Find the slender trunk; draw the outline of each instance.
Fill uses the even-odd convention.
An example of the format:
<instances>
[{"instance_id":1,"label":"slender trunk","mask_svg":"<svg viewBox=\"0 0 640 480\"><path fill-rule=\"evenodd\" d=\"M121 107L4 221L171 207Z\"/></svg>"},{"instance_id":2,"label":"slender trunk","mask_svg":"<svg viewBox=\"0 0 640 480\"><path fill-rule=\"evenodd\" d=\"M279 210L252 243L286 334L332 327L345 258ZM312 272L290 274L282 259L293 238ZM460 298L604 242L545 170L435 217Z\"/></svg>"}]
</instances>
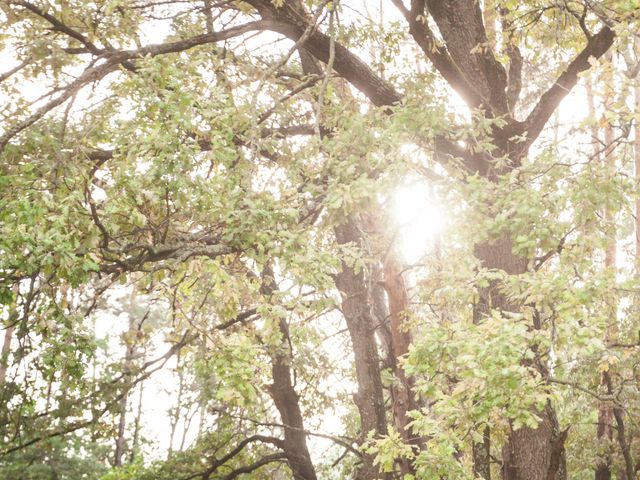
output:
<instances>
[{"instance_id":1,"label":"slender trunk","mask_svg":"<svg viewBox=\"0 0 640 480\"><path fill-rule=\"evenodd\" d=\"M604 263L605 269L612 271L615 278L617 244L616 239L615 214L609 206L605 206L603 216L607 238ZM604 146L604 156L602 164L605 177L610 182L615 172L614 137L613 126L606 120L603 128ZM596 435L600 445L609 445L613 437L612 425L614 413L610 405L604 404L599 407ZM614 293L607 300L607 315L609 324L605 333L605 343L612 341L617 335L617 300ZM604 80L605 87L604 102L605 113L612 108L613 98L612 82L613 82L611 67L613 69L611 53L605 56L609 70L605 73ZM611 452L607 451L596 467L595 474L595 480L610 480L612 475L611 471L612 459ZM588 97L590 114L595 118L595 103L592 88L588 83ZM602 372L600 382L601 386L611 389L611 384L607 372ZM596 152L599 161L600 153ZM596 132L593 137L600 134Z\"/></svg>"},{"instance_id":2,"label":"slender trunk","mask_svg":"<svg viewBox=\"0 0 640 480\"><path fill-rule=\"evenodd\" d=\"M0 386L4 384L6 380L6 376L8 367L8 361L10 352L14 329L14 325L10 325L5 329L4 341L0 355Z\"/></svg>"},{"instance_id":3,"label":"slender trunk","mask_svg":"<svg viewBox=\"0 0 640 480\"><path fill-rule=\"evenodd\" d=\"M396 381L392 388L393 410L396 427L405 442L419 447L421 442L412 432L409 426L410 419L407 413L418 408L413 391L413 378L407 377L399 360L408 353L411 342L411 334L405 322L409 309L409 302L405 284L400 265L395 252L391 248L384 262L384 285L387 293L390 319L390 326L392 345L393 368ZM415 470L407 460L401 463L402 473L415 475Z\"/></svg>"},{"instance_id":4,"label":"slender trunk","mask_svg":"<svg viewBox=\"0 0 640 480\"><path fill-rule=\"evenodd\" d=\"M181 437L180 446L180 451L183 451L185 447L187 436L189 431L195 415L196 415L198 410L197 405L195 405L195 408L192 412L191 409L195 404L191 403L188 410L187 414L185 415L184 426Z\"/></svg>"},{"instance_id":5,"label":"slender trunk","mask_svg":"<svg viewBox=\"0 0 640 480\"><path fill-rule=\"evenodd\" d=\"M287 459L293 474L293 478L297 480L315 480L317 476L307 446L302 414L299 403L299 399L291 380L290 357L283 353L277 353L272 358L272 365L273 385L271 389L272 397L280 414L284 428L284 448ZM288 328L284 320L280 320L279 328L283 338L283 343L287 343L288 333Z\"/></svg>"},{"instance_id":6,"label":"slender trunk","mask_svg":"<svg viewBox=\"0 0 640 480\"><path fill-rule=\"evenodd\" d=\"M284 426L284 439L283 446L285 455L295 480L317 480L316 474L307 445L306 435L298 395L292 382L292 375L290 363L292 353L288 326L284 319L280 319L278 326L281 336L281 343L271 356L272 362L272 375L273 383L270 392ZM266 266L263 273L263 285L261 290L264 295L271 296L277 288L271 266Z\"/></svg>"},{"instance_id":7,"label":"slender trunk","mask_svg":"<svg viewBox=\"0 0 640 480\"><path fill-rule=\"evenodd\" d=\"M140 435L142 414L143 408L143 404L144 382L140 382L139 386L139 390L137 410L136 416L134 422L134 428L132 441L132 445L129 458L129 463L133 463L136 459L138 455L140 446ZM146 355L142 358L143 364L146 359Z\"/></svg>"},{"instance_id":8,"label":"slender trunk","mask_svg":"<svg viewBox=\"0 0 640 480\"><path fill-rule=\"evenodd\" d=\"M10 308L9 316L6 329L5 330L4 340L0 354L0 388L5 384L8 367L9 356L11 351L11 344L16 323L18 319L17 302L19 291L19 285L15 284L12 289L13 291L14 299Z\"/></svg>"},{"instance_id":9,"label":"slender trunk","mask_svg":"<svg viewBox=\"0 0 640 480\"><path fill-rule=\"evenodd\" d=\"M199 409L198 432L197 437L201 438L204 432L206 416L207 416L208 400L205 388L201 382L200 386L198 403L199 401ZM199 352L200 360L204 361L206 354L206 338L203 338L199 346Z\"/></svg>"},{"instance_id":10,"label":"slender trunk","mask_svg":"<svg viewBox=\"0 0 640 480\"><path fill-rule=\"evenodd\" d=\"M169 448L167 454L167 458L171 457L173 453L173 447L175 435L180 417L180 410L181 408L184 383L183 369L180 365L180 352L178 352L176 358L176 368L178 375L178 389L176 403L171 412L169 444Z\"/></svg>"},{"instance_id":11,"label":"slender trunk","mask_svg":"<svg viewBox=\"0 0 640 480\"><path fill-rule=\"evenodd\" d=\"M640 120L638 116L640 115L640 80L636 77L634 86L635 108L636 120L634 126L634 145L635 175L636 183L640 185ZM636 200L635 211L636 215L635 224L636 239L635 246L636 260L640 266L640 195Z\"/></svg>"},{"instance_id":12,"label":"slender trunk","mask_svg":"<svg viewBox=\"0 0 640 480\"><path fill-rule=\"evenodd\" d=\"M114 458L114 467L118 467L122 465L122 457L124 453L125 443L125 438L124 438L126 426L126 417L127 399L125 394L120 401L119 404L120 413L118 425L118 433L116 441L115 451Z\"/></svg>"},{"instance_id":13,"label":"slender trunk","mask_svg":"<svg viewBox=\"0 0 640 480\"><path fill-rule=\"evenodd\" d=\"M120 400L119 405L119 409L120 413L118 425L118 431L116 441L114 457L114 466L117 467L121 466L125 448L126 418L128 402L128 395L124 394ZM136 333L135 324L135 320L132 314L129 314L129 327L125 338L126 348L124 363L123 367L125 375L129 374L135 351L135 337Z\"/></svg>"},{"instance_id":14,"label":"slender trunk","mask_svg":"<svg viewBox=\"0 0 640 480\"><path fill-rule=\"evenodd\" d=\"M367 438L368 433L373 431L376 436L386 435L387 429L382 382L380 374L380 365L376 340L376 324L372 296L364 271L357 271L351 266L343 263L342 269L335 277L336 286L340 292L342 299L342 311L350 334L355 360L356 377L359 391L353 396L360 415L362 441ZM361 234L355 216L351 215L345 223L335 227L335 233L338 244L343 245L350 243L361 245ZM355 477L364 480L379 478L380 474L373 462L373 456L364 453L362 465Z\"/></svg>"}]
</instances>

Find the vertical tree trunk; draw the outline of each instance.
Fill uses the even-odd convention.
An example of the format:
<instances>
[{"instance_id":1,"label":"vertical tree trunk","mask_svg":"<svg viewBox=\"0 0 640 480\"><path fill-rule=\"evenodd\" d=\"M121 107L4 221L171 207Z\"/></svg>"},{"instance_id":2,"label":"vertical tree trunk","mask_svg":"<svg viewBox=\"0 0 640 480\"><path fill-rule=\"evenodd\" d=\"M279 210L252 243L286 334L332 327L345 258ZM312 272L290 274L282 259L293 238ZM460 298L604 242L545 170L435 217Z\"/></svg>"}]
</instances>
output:
<instances>
[{"instance_id":1,"label":"vertical tree trunk","mask_svg":"<svg viewBox=\"0 0 640 480\"><path fill-rule=\"evenodd\" d=\"M8 362L11 349L11 344L16 323L18 319L17 303L19 291L19 285L15 284L12 289L14 297L14 299L10 308L9 315L5 332L3 344L0 353L0 388L5 384L8 366Z\"/></svg>"},{"instance_id":2,"label":"vertical tree trunk","mask_svg":"<svg viewBox=\"0 0 640 480\"><path fill-rule=\"evenodd\" d=\"M119 405L120 417L119 415L118 429L115 447L114 458L114 466L117 467L121 466L125 448L126 418L128 402L128 395L124 394L120 400ZM130 312L129 317L129 326L128 331L125 336L126 348L123 371L127 377L130 371L135 351L135 340L136 332L134 316ZM132 297L132 299L135 295L135 288Z\"/></svg>"},{"instance_id":3,"label":"vertical tree trunk","mask_svg":"<svg viewBox=\"0 0 640 480\"><path fill-rule=\"evenodd\" d=\"M285 455L295 480L317 480L316 474L307 445L303 419L298 396L292 382L290 362L292 353L288 326L284 319L280 319L278 326L281 336L281 344L272 354L272 377L273 383L270 392L284 426L284 439L283 446ZM277 289L272 268L268 264L263 271L261 292L266 296L271 296Z\"/></svg>"},{"instance_id":4,"label":"vertical tree trunk","mask_svg":"<svg viewBox=\"0 0 640 480\"><path fill-rule=\"evenodd\" d=\"M140 382L139 386L138 405L136 416L134 422L134 427L131 450L129 457L129 463L133 463L136 459L138 455L140 447L140 435L142 414L143 408L143 404L144 382ZM143 360L144 363L144 357Z\"/></svg>"},{"instance_id":5,"label":"vertical tree trunk","mask_svg":"<svg viewBox=\"0 0 640 480\"><path fill-rule=\"evenodd\" d=\"M2 348L0 355L0 386L4 385L6 378L7 371L8 367L8 362L13 335L14 329L14 325L9 325L5 331L4 340Z\"/></svg>"},{"instance_id":6,"label":"vertical tree trunk","mask_svg":"<svg viewBox=\"0 0 640 480\"><path fill-rule=\"evenodd\" d=\"M376 436L387 434L387 429L382 382L380 374L380 365L375 333L376 325L370 289L364 271L356 272L353 266L343 263L341 271L335 276L335 282L342 298L342 311L349 331L354 353L358 392L353 396L360 415L362 440L373 430ZM354 215L350 215L348 220L334 229L337 242L340 246L350 243L361 245L361 233ZM379 478L380 474L371 455L364 454L362 465L355 477L363 480Z\"/></svg>"},{"instance_id":7,"label":"vertical tree trunk","mask_svg":"<svg viewBox=\"0 0 640 480\"><path fill-rule=\"evenodd\" d=\"M302 415L299 403L299 398L293 386L291 379L290 360L289 355L278 353L272 357L272 365L273 385L271 391L272 397L280 414L284 427L284 450L295 480L315 480L317 476L308 451ZM281 319L278 325L285 345L289 336L288 329L285 321Z\"/></svg>"},{"instance_id":8,"label":"vertical tree trunk","mask_svg":"<svg viewBox=\"0 0 640 480\"><path fill-rule=\"evenodd\" d=\"M182 400L184 385L183 369L180 364L180 352L178 351L176 358L176 370L178 374L178 389L176 403L175 407L171 410L170 421L170 425L169 446L167 454L167 458L171 457L173 453L173 447L175 436L180 418L180 411L182 404Z\"/></svg>"},{"instance_id":9,"label":"vertical tree trunk","mask_svg":"<svg viewBox=\"0 0 640 480\"><path fill-rule=\"evenodd\" d=\"M395 424L405 443L412 445L419 446L421 441L410 430L408 412L417 409L417 405L413 391L413 381L412 377L407 377L400 363L399 358L404 356L408 353L411 342L411 335L405 322L409 308L409 304L407 292L399 262L392 247L384 260L384 285L387 293L390 319L390 326L392 345L392 353L394 374L397 381L392 387L393 409ZM415 475L415 470L407 460L401 464L402 473Z\"/></svg>"},{"instance_id":10,"label":"vertical tree trunk","mask_svg":"<svg viewBox=\"0 0 640 480\"><path fill-rule=\"evenodd\" d=\"M615 213L606 205L603 214L607 238L604 263L605 269L612 271L615 279L617 244L616 240ZM603 115L604 123L603 129L604 145L604 156L602 164L605 176L609 181L615 174L614 133L612 126ZM597 438L599 444L609 444L613 438L613 411L610 405L602 405L598 410ZM605 333L605 344L613 340L617 335L617 301L614 293L607 298L607 314L609 324ZM611 480L612 454L607 451L596 467L595 480ZM603 78L605 87L604 98L604 105L605 113L611 110L614 99L612 85L613 79L611 70L607 70ZM602 372L600 382L602 386L610 390L612 386L607 372ZM595 103L592 89L590 85L588 91L590 113L595 115ZM613 69L612 56L609 52L605 57L607 61L607 69Z\"/></svg>"},{"instance_id":11,"label":"vertical tree trunk","mask_svg":"<svg viewBox=\"0 0 640 480\"><path fill-rule=\"evenodd\" d=\"M634 145L635 175L636 183L640 185L640 120L636 120L634 124ZM635 229L636 237L635 248L636 260L640 266L640 197L636 198L635 212L636 216L635 221ZM637 76L634 81L635 112L636 116L640 115L640 81Z\"/></svg>"},{"instance_id":12,"label":"vertical tree trunk","mask_svg":"<svg viewBox=\"0 0 640 480\"><path fill-rule=\"evenodd\" d=\"M567 477L564 462L564 441L567 433L560 432L554 408L548 403L542 412L536 412L541 421L536 428L524 427L511 431L507 442L503 448L503 467L502 474L504 480L563 480ZM501 270L510 275L517 275L527 272L527 260L512 253L512 241L508 236L504 236L495 242L476 245L475 254L484 268ZM508 299L502 290L500 282L492 281L489 286L479 291L479 300L474 308L474 321L479 322L492 309L515 312L520 309L520 305L514 303ZM488 467L485 457L489 455L489 442L476 454L484 458L478 458L478 466L484 467L485 475ZM544 365L537 366L544 374Z\"/></svg>"}]
</instances>

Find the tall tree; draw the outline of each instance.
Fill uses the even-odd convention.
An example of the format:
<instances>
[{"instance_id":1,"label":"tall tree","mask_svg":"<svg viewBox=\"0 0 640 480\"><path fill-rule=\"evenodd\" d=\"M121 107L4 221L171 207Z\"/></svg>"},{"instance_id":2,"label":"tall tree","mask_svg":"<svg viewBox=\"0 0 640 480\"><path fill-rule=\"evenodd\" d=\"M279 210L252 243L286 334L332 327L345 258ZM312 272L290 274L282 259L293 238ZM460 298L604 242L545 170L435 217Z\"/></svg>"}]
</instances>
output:
<instances>
[{"instance_id":1,"label":"tall tree","mask_svg":"<svg viewBox=\"0 0 640 480\"><path fill-rule=\"evenodd\" d=\"M55 439L81 457L83 444L105 446L115 467L108 478L234 478L246 474L314 480L339 467L344 478L502 478L508 480L605 478L620 470L630 480L638 470L632 461L639 431L627 419L636 417L637 322L632 309L618 323L618 307L637 289L637 279L618 285L616 232L622 232L637 191L624 178L629 162L614 133L631 131L628 101L608 102L604 140L607 165L598 169L580 145L591 124L556 127L554 146L547 146L546 125L588 70L601 68L600 59L638 30L637 2L514 2L507 0L394 0L387 2L274 0L212 1L61 2L14 0L2 2L2 49L13 61L0 77L5 102L0 119L0 297L6 334L2 350L0 468L46 463L18 456ZM145 412L130 426L125 418L130 392L150 381L175 355L180 357L180 392L173 405L169 459L144 467L138 439ZM437 256L426 253L417 266L402 259L390 205L399 188L416 179L430 184L449 218ZM159 310L144 357L137 355L131 340L123 354L110 346L110 327L102 340L90 331L89 322L118 322L108 307L129 287L144 294ZM186 450L186 431L174 442L186 397L199 405L200 435ZM615 428L618 441L603 464L596 446L583 449L579 441L611 438ZM123 465L127 429L132 430L138 462ZM572 152L566 153L557 137L563 131ZM602 433L590 428L598 411ZM338 417L338 431L331 431L327 419ZM116 432L106 418L119 417ZM588 475L577 463L587 457Z\"/></svg>"}]
</instances>

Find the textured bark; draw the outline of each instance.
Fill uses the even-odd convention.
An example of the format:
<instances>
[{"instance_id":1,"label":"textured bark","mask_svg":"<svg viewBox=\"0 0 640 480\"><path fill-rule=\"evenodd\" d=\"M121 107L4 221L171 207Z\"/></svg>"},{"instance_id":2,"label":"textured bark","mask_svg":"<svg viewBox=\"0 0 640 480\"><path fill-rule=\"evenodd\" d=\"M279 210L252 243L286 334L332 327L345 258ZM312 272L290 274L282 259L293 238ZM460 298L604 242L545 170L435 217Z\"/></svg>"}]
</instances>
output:
<instances>
[{"instance_id":1,"label":"textured bark","mask_svg":"<svg viewBox=\"0 0 640 480\"><path fill-rule=\"evenodd\" d=\"M536 412L541 421L535 429L525 427L511 431L508 442L503 449L503 480L566 480L566 469L564 457L564 441L566 437L566 431L562 432L559 429L555 412L549 404L542 412Z\"/></svg>"},{"instance_id":2,"label":"textured bark","mask_svg":"<svg viewBox=\"0 0 640 480\"><path fill-rule=\"evenodd\" d=\"M634 148L635 174L636 182L640 182L640 122L636 121L634 125ZM637 262L639 261L640 257L640 197L636 201L636 206L635 210L636 214L635 228L636 232L636 237L635 250ZM636 78L634 87L635 105L635 111L636 115L640 115L640 80Z\"/></svg>"},{"instance_id":3,"label":"textured bark","mask_svg":"<svg viewBox=\"0 0 640 480\"><path fill-rule=\"evenodd\" d=\"M380 364L376 340L376 319L369 284L363 270L356 272L352 266L343 263L341 271L335 277L336 286L340 292L342 299L342 311L349 331L353 349L358 390L354 397L360 416L362 439L372 430L377 436L387 434L387 429L382 381L380 374ZM335 234L338 244L343 245L350 243L361 245L361 234L355 216L351 215L346 222L335 227ZM363 480L379 478L380 474L377 468L373 464L373 456L364 454L362 466L355 476Z\"/></svg>"},{"instance_id":4,"label":"textured bark","mask_svg":"<svg viewBox=\"0 0 640 480\"><path fill-rule=\"evenodd\" d=\"M541 418L537 428L524 427L511 431L507 442L503 449L503 480L562 480L566 478L566 472L564 456L564 440L566 433L560 432L555 412L550 403L543 411L535 413ZM476 247L475 254L485 268L501 270L510 275L523 274L527 269L527 260L513 254L511 238L504 236L495 242L481 244ZM520 305L509 300L502 290L499 281L492 281L489 286L480 291L479 300L474 309L474 321L479 322L492 309L504 311L519 311ZM486 470L487 465L478 465L478 467ZM545 368L539 364L538 368L543 372ZM486 456L489 452L483 451L481 455Z\"/></svg>"},{"instance_id":5,"label":"textured bark","mask_svg":"<svg viewBox=\"0 0 640 480\"><path fill-rule=\"evenodd\" d=\"M482 430L482 442L474 442L472 447L473 463L473 472L476 476L486 480L490 480L491 476L491 451L490 428L485 426Z\"/></svg>"},{"instance_id":6,"label":"textured bark","mask_svg":"<svg viewBox=\"0 0 640 480\"><path fill-rule=\"evenodd\" d=\"M280 415L284 429L284 439L282 446L286 458L295 480L317 480L316 474L307 445L306 434L298 395L292 382L290 362L292 354L288 325L284 319L280 319L278 326L281 336L280 345L271 353L272 367L272 377L273 383L269 389L272 398ZM268 264L263 270L261 292L269 298L277 289L272 268Z\"/></svg>"},{"instance_id":7,"label":"textured bark","mask_svg":"<svg viewBox=\"0 0 640 480\"><path fill-rule=\"evenodd\" d=\"M508 110L506 94L507 82L507 77L505 69L496 59L492 51L488 46L488 40L483 23L482 13L479 2L475 0L427 0L429 12L435 21L442 36L453 61L466 80L467 84L476 90L485 106L490 106L495 114L506 114Z\"/></svg>"},{"instance_id":8,"label":"textured bark","mask_svg":"<svg viewBox=\"0 0 640 480\"><path fill-rule=\"evenodd\" d=\"M376 106L389 106L400 102L401 96L392 85L384 80L373 72L368 65L338 42L335 42L335 52L334 69L371 100ZM247 3L252 5L259 12L263 19L272 21L268 28L295 41L301 38L308 26L309 16L304 10L301 1L288 1L278 8L269 0L248 0ZM305 49L317 59L325 63L329 61L330 37L315 28L304 45Z\"/></svg>"},{"instance_id":9,"label":"textured bark","mask_svg":"<svg viewBox=\"0 0 640 480\"><path fill-rule=\"evenodd\" d=\"M119 402L119 410L120 414L118 424L118 431L115 445L114 460L114 466L121 466L125 448L126 417L128 401L128 394L123 394ZM137 331L133 316L130 312L129 317L129 329L125 340L126 344L126 348L123 371L127 374L130 372L135 351L135 338ZM132 301L135 297L135 288L132 294Z\"/></svg>"},{"instance_id":10,"label":"textured bark","mask_svg":"<svg viewBox=\"0 0 640 480\"><path fill-rule=\"evenodd\" d=\"M280 320L279 328L282 335L283 349L274 354L272 358L272 370L273 384L271 390L272 397L281 417L284 428L284 439L283 446L285 454L295 480L315 480L317 477L306 442L306 434L304 428L303 419L299 403L299 398L293 386L291 378L290 360L289 349L285 347L289 336L287 324L284 320Z\"/></svg>"},{"instance_id":11,"label":"textured bark","mask_svg":"<svg viewBox=\"0 0 640 480\"><path fill-rule=\"evenodd\" d=\"M384 284L387 294L390 319L390 327L392 346L393 370L397 381L392 387L394 417L396 428L406 443L420 447L420 441L412 432L408 425L411 420L407 413L418 408L413 391L413 379L405 374L404 370L400 364L399 359L408 353L411 342L411 335L405 323L409 309L409 302L405 284L400 265L394 251L390 250L384 262ZM402 472L406 474L416 474L409 462L405 461L401 463Z\"/></svg>"}]
</instances>

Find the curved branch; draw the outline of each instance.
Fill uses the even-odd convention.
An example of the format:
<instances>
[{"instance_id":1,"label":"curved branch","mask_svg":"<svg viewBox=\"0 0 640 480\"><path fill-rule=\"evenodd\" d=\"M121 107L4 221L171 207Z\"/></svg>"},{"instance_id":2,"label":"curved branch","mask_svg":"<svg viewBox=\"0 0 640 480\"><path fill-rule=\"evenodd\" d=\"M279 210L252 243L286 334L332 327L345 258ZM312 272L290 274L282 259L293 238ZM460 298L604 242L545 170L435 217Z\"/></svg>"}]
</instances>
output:
<instances>
[{"instance_id":1,"label":"curved branch","mask_svg":"<svg viewBox=\"0 0 640 480\"><path fill-rule=\"evenodd\" d=\"M336 41L335 49L334 70L346 79L377 106L391 106L399 103L403 96L390 84L374 73L367 64L341 44ZM296 2L283 2L283 6L277 7L269 0L250 0L246 3L251 4L260 14L264 20L269 21L269 29L294 41L298 41L304 33L308 26L308 19L295 6ZM304 48L314 57L326 64L329 60L330 45L331 41L329 36L315 29L304 44Z\"/></svg>"},{"instance_id":2,"label":"curved branch","mask_svg":"<svg viewBox=\"0 0 640 480\"><path fill-rule=\"evenodd\" d=\"M227 454L218 460L215 460L209 468L201 474L203 480L205 480L220 467L237 455L250 443L257 442L270 443L281 449L283 448L283 441L275 437L260 435L254 435L244 439L232 450ZM283 452L264 457L261 461L270 457L272 462L276 459L284 459L285 457ZM267 463L263 463L250 470L246 470L237 474L236 476L242 473L247 473ZM239 472L240 468L232 472L223 478L235 478L233 477L228 477L235 472ZM241 468L245 469L251 466L243 467ZM251 465L256 465L257 462Z\"/></svg>"},{"instance_id":3,"label":"curved branch","mask_svg":"<svg viewBox=\"0 0 640 480\"><path fill-rule=\"evenodd\" d=\"M283 453L274 454L268 455L257 461L251 464L237 469L221 478L221 480L231 480L236 478L241 475L253 472L255 470L263 466L276 461L280 461L285 459L285 455ZM208 480L208 476L203 478L203 480Z\"/></svg>"}]
</instances>

